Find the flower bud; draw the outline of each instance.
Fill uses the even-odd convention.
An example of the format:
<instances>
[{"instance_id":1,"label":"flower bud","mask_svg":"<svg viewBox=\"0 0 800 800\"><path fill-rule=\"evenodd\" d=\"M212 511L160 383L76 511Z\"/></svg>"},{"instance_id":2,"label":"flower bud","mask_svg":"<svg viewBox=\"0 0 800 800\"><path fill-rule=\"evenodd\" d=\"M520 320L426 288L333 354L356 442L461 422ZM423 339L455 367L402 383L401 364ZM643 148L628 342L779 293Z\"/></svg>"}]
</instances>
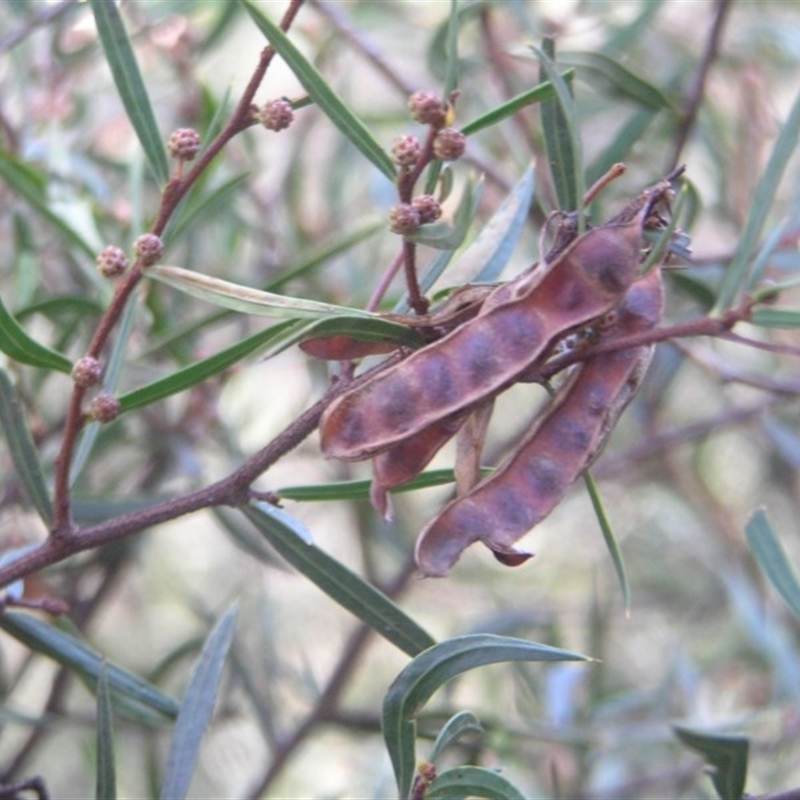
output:
<instances>
[{"instance_id":1,"label":"flower bud","mask_svg":"<svg viewBox=\"0 0 800 800\"><path fill-rule=\"evenodd\" d=\"M97 359L91 356L84 356L76 361L74 365L71 373L73 380L77 386L84 388L91 387L99 382L102 374L102 365Z\"/></svg>"},{"instance_id":2,"label":"flower bud","mask_svg":"<svg viewBox=\"0 0 800 800\"><path fill-rule=\"evenodd\" d=\"M415 165L421 154L422 150L422 146L418 139L412 135L404 135L396 138L392 146L391 153L395 163L402 167L411 167Z\"/></svg>"},{"instance_id":3,"label":"flower bud","mask_svg":"<svg viewBox=\"0 0 800 800\"><path fill-rule=\"evenodd\" d=\"M279 131L289 127L293 120L294 114L291 103L284 99L273 99L265 103L257 112L257 118L265 128L275 131Z\"/></svg>"},{"instance_id":4,"label":"flower bud","mask_svg":"<svg viewBox=\"0 0 800 800\"><path fill-rule=\"evenodd\" d=\"M389 216L390 228L392 232L403 235L410 234L417 230L420 224L420 214L413 205L405 203L401 203L394 206L391 210Z\"/></svg>"},{"instance_id":5,"label":"flower bud","mask_svg":"<svg viewBox=\"0 0 800 800\"><path fill-rule=\"evenodd\" d=\"M158 261L163 254L164 248L163 241L156 235L149 232L138 237L134 243L134 253L141 261L144 266L150 266Z\"/></svg>"},{"instance_id":6,"label":"flower bud","mask_svg":"<svg viewBox=\"0 0 800 800\"><path fill-rule=\"evenodd\" d=\"M421 224L433 222L440 218L442 211L440 203L434 196L428 194L424 194L413 197L412 204L419 214Z\"/></svg>"},{"instance_id":7,"label":"flower bud","mask_svg":"<svg viewBox=\"0 0 800 800\"><path fill-rule=\"evenodd\" d=\"M172 157L182 161L190 161L194 159L199 151L200 147L200 136L198 132L191 128L179 128L171 133L168 143L168 151Z\"/></svg>"},{"instance_id":8,"label":"flower bud","mask_svg":"<svg viewBox=\"0 0 800 800\"><path fill-rule=\"evenodd\" d=\"M408 101L408 107L414 120L422 124L429 125L435 128L441 128L446 124L448 112L447 106L443 104L440 97L434 92L427 90L420 90L413 93Z\"/></svg>"},{"instance_id":9,"label":"flower bud","mask_svg":"<svg viewBox=\"0 0 800 800\"><path fill-rule=\"evenodd\" d=\"M128 264L128 260L124 251L120 248L113 245L109 245L104 248L97 257L96 262L99 271L105 278L112 278L120 276L127 268Z\"/></svg>"},{"instance_id":10,"label":"flower bud","mask_svg":"<svg viewBox=\"0 0 800 800\"><path fill-rule=\"evenodd\" d=\"M90 413L93 419L101 423L108 423L114 420L118 416L120 408L120 404L117 398L107 393L99 393L92 401L90 409Z\"/></svg>"},{"instance_id":11,"label":"flower bud","mask_svg":"<svg viewBox=\"0 0 800 800\"><path fill-rule=\"evenodd\" d=\"M436 157L443 160L450 161L460 158L464 154L466 138L463 133L453 128L443 128L437 133L433 143L433 150Z\"/></svg>"}]
</instances>

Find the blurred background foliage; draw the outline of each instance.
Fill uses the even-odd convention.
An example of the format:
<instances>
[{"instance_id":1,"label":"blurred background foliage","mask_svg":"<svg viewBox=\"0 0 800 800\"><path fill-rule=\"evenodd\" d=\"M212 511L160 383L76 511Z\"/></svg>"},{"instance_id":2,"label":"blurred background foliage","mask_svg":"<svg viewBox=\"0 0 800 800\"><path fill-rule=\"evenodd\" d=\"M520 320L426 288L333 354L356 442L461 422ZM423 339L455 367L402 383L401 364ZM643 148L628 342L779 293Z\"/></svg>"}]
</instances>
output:
<instances>
[{"instance_id":1,"label":"blurred background foliage","mask_svg":"<svg viewBox=\"0 0 800 800\"><path fill-rule=\"evenodd\" d=\"M420 758L450 715L468 708L482 724L445 755L441 765L472 763L501 769L525 796L591 798L714 797L701 757L675 739L672 723L745 735L751 742L746 788L753 795L800 785L800 626L757 567L743 531L755 508L764 504L791 563L800 564L800 437L797 424L800 371L796 358L720 340L698 339L660 345L651 373L593 471L626 561L633 601L628 615L588 497L580 484L525 541L537 558L510 571L474 547L445 580L415 580L409 557L417 531L452 491L447 485L395 496L395 521L383 523L365 501L282 502L296 524L305 526L320 549L390 595L436 640L478 632L522 637L587 654L593 664L499 664L472 671L449 684L419 715ZM238 599L236 628L214 718L202 745L189 797L391 797L397 792L380 730L382 697L409 657L360 623L285 562L240 514L221 509L192 515L64 562L26 581L26 595L62 597L72 608L58 623L116 664L178 699L213 622ZM559 69L574 69L575 110L588 184L620 159L629 171L601 194L592 215L600 220L679 163L687 164L693 263L668 279L667 324L699 316L711 308L781 126L800 87L800 8L786 2L469 2L459 0L457 127L465 126L539 82L539 63L530 47L553 35ZM94 268L94 255L108 242L127 248L151 223L160 192L119 96L86 3L0 3L0 296L31 337L74 359L83 353L112 291ZM363 308L399 245L385 224L395 189L312 104L281 134L255 127L233 140L212 163L168 226L164 263L289 295ZM201 487L234 470L324 392L332 370L293 347L265 361L254 356L177 395L132 411L101 430L75 485L75 518L86 524ZM441 91L447 79L447 1L307 2L289 36L387 151L396 135L419 131L406 112L406 97L419 87ZM241 3L151 0L119 5L164 141L175 127L195 127L206 143L220 129L252 71L265 40ZM0 783L41 776L53 797L90 796L97 784L96 700L72 670L32 651L18 629L0 633ZM119 395L143 386L267 327L263 319L220 310L161 284L144 282L120 333ZM513 275L538 257L540 224L557 203L538 108L530 105L469 137L466 157L452 166L451 216L468 180L484 176L472 237L535 162L535 204L503 277ZM120 797L157 796L170 745L171 725L114 707L116 791ZM68 376L5 361L49 477L71 388ZM314 435L266 473L257 486L268 491L368 477L367 465L325 462ZM798 274L797 169L795 158L771 198L766 235L788 219L765 274L778 282ZM4 552L40 540L45 529L25 498L3 449L0 540ZM489 464L522 434L544 392L522 385L501 396L487 451ZM256 100L305 95L296 77L276 59ZM737 332L796 346L796 331L742 325ZM285 4L262 1L257 8L277 20ZM385 299L390 309L404 294L397 281ZM779 297L780 308L799 305L790 289ZM718 53L708 46L716 20L720 31ZM433 466L450 467L453 453L445 449ZM421 247L420 270L437 255ZM454 270L441 285L460 282Z\"/></svg>"}]
</instances>

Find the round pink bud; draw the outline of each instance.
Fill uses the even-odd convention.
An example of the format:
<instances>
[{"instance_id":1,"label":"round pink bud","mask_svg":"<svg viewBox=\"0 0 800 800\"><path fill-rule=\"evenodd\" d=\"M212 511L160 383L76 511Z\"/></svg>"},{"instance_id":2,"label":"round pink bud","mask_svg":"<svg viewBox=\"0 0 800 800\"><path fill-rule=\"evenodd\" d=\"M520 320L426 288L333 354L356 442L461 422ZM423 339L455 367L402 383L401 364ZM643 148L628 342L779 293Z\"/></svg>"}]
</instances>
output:
<instances>
[{"instance_id":1,"label":"round pink bud","mask_svg":"<svg viewBox=\"0 0 800 800\"><path fill-rule=\"evenodd\" d=\"M435 92L427 90L420 90L413 93L408 101L408 107L414 120L423 124L432 126L436 128L441 128L446 124L448 112L447 106L443 104L441 99Z\"/></svg>"},{"instance_id":2,"label":"round pink bud","mask_svg":"<svg viewBox=\"0 0 800 800\"><path fill-rule=\"evenodd\" d=\"M419 140L413 135L403 135L394 140L392 147L391 153L395 163L402 167L412 167L417 163L422 151L422 146Z\"/></svg>"},{"instance_id":3,"label":"round pink bud","mask_svg":"<svg viewBox=\"0 0 800 800\"><path fill-rule=\"evenodd\" d=\"M284 99L273 99L265 103L259 110L257 116L262 125L269 130L278 131L285 129L292 123L294 116L293 108L290 102Z\"/></svg>"},{"instance_id":4,"label":"round pink bud","mask_svg":"<svg viewBox=\"0 0 800 800\"><path fill-rule=\"evenodd\" d=\"M96 262L98 269L103 276L109 278L117 277L124 273L128 265L128 260L124 251L117 246L109 245L103 249L97 257Z\"/></svg>"},{"instance_id":5,"label":"round pink bud","mask_svg":"<svg viewBox=\"0 0 800 800\"><path fill-rule=\"evenodd\" d=\"M71 372L72 377L76 385L83 388L91 387L99 382L102 374L102 365L97 359L91 356L84 356L76 361Z\"/></svg>"},{"instance_id":6,"label":"round pink bud","mask_svg":"<svg viewBox=\"0 0 800 800\"><path fill-rule=\"evenodd\" d=\"M134 243L134 252L141 261L144 266L149 266L157 262L163 254L164 248L163 242L159 236L151 233L147 233L138 237Z\"/></svg>"},{"instance_id":7,"label":"round pink bud","mask_svg":"<svg viewBox=\"0 0 800 800\"><path fill-rule=\"evenodd\" d=\"M99 393L92 401L90 411L92 418L101 423L108 423L114 420L118 416L120 408L120 404L117 398L107 393Z\"/></svg>"},{"instance_id":8,"label":"round pink bud","mask_svg":"<svg viewBox=\"0 0 800 800\"><path fill-rule=\"evenodd\" d=\"M420 224L420 214L412 204L402 203L394 206L391 210L389 216L390 228L392 232L403 235L410 234L417 230Z\"/></svg>"},{"instance_id":9,"label":"round pink bud","mask_svg":"<svg viewBox=\"0 0 800 800\"><path fill-rule=\"evenodd\" d=\"M172 157L182 161L190 161L194 159L199 151L200 147L200 136L198 132L191 128L179 128L171 133L168 143L168 151Z\"/></svg>"},{"instance_id":10,"label":"round pink bud","mask_svg":"<svg viewBox=\"0 0 800 800\"><path fill-rule=\"evenodd\" d=\"M412 203L413 207L418 211L421 224L430 223L435 221L440 218L442 211L440 203L434 196L427 194L423 194L413 198Z\"/></svg>"},{"instance_id":11,"label":"round pink bud","mask_svg":"<svg viewBox=\"0 0 800 800\"><path fill-rule=\"evenodd\" d=\"M436 134L433 144L433 150L436 157L443 160L450 161L458 159L463 155L465 148L466 138L463 133L453 128L443 128Z\"/></svg>"}]
</instances>

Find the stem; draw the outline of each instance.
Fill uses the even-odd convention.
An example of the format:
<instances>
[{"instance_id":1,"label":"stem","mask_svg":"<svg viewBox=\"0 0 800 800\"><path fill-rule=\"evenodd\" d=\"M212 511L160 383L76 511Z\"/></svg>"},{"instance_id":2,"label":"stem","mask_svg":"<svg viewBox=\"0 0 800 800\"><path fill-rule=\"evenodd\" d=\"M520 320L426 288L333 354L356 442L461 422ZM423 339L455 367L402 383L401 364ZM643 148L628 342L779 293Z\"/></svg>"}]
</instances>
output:
<instances>
[{"instance_id":1,"label":"stem","mask_svg":"<svg viewBox=\"0 0 800 800\"><path fill-rule=\"evenodd\" d=\"M334 399L347 390L362 385L374 375L396 362L400 354L390 357L349 383L341 382L295 420L268 444L228 476L204 488L180 497L159 503L145 509L128 513L82 529L72 529L69 536L51 536L37 548L25 554L15 561L0 568L0 588L10 583L81 552L122 539L156 525L205 508L218 505L241 505L251 498L250 485L273 464L300 443L315 429L324 410Z\"/></svg>"},{"instance_id":2,"label":"stem","mask_svg":"<svg viewBox=\"0 0 800 800\"><path fill-rule=\"evenodd\" d=\"M679 127L676 134L673 153L669 162L669 170L673 169L678 163L683 149L694 124L699 107L702 100L705 85L710 68L717 56L723 27L728 14L733 4L730 0L716 0L716 8L714 20L707 41L702 60L693 79L681 111Z\"/></svg>"},{"instance_id":3,"label":"stem","mask_svg":"<svg viewBox=\"0 0 800 800\"><path fill-rule=\"evenodd\" d=\"M169 181L162 194L160 206L150 232L160 236L181 200L210 162L231 139L252 124L252 102L274 55L274 50L269 45L262 50L258 64L229 121L201 155L183 178L176 176ZM82 403L86 390L74 384L68 408L60 451L55 460L53 537L59 539L69 536L72 530L69 483L69 473L77 435L83 423ZM111 302L101 317L88 349L88 355L99 358L111 332L117 325L129 298L144 273L144 265L138 260L117 288ZM280 25L284 31L288 30L305 0L291 0Z\"/></svg>"}]
</instances>

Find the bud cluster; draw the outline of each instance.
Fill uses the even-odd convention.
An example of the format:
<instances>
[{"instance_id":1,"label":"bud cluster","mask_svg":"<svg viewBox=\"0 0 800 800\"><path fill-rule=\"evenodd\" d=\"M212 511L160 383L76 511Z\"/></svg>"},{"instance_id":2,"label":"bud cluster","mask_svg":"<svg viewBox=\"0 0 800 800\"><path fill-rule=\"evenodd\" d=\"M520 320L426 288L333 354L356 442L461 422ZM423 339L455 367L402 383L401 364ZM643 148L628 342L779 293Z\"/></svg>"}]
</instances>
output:
<instances>
[{"instance_id":1,"label":"bud cluster","mask_svg":"<svg viewBox=\"0 0 800 800\"><path fill-rule=\"evenodd\" d=\"M279 131L288 128L292 122L294 117L294 112L291 104L287 99L272 99L259 108L256 115L259 122L266 128L273 131Z\"/></svg>"},{"instance_id":2,"label":"bud cluster","mask_svg":"<svg viewBox=\"0 0 800 800\"><path fill-rule=\"evenodd\" d=\"M162 257L164 250L164 245L162 239L157 235L150 233L146 233L139 236L134 243L134 253L144 266L150 266L156 263Z\"/></svg>"},{"instance_id":3,"label":"bud cluster","mask_svg":"<svg viewBox=\"0 0 800 800\"><path fill-rule=\"evenodd\" d=\"M113 245L109 245L104 248L97 257L96 264L99 271L105 278L114 278L122 275L127 268L128 264L128 260L124 251L120 248Z\"/></svg>"},{"instance_id":4,"label":"bud cluster","mask_svg":"<svg viewBox=\"0 0 800 800\"><path fill-rule=\"evenodd\" d=\"M199 151L200 147L200 136L198 132L191 128L180 128L173 131L168 141L168 151L171 156L181 161L190 161L194 159Z\"/></svg>"}]
</instances>

